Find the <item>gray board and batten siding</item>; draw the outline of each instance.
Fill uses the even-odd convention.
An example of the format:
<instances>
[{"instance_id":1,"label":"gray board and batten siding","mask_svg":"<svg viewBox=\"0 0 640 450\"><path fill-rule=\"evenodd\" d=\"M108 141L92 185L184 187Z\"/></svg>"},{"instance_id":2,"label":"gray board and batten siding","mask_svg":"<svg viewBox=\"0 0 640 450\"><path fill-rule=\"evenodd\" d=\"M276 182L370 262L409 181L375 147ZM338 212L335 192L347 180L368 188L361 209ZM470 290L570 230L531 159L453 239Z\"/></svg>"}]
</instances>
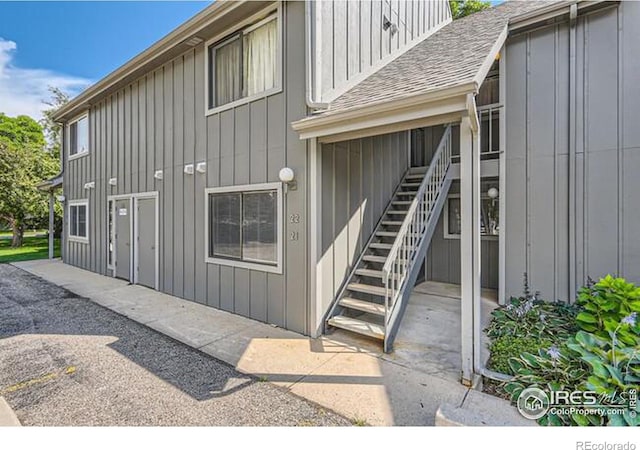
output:
<instances>
[{"instance_id":1,"label":"gray board and batten siding","mask_svg":"<svg viewBox=\"0 0 640 450\"><path fill-rule=\"evenodd\" d=\"M371 74L374 69L431 34L452 19L447 0L383 0L361 1L325 0L314 2L314 43L316 62L315 89L317 101L328 102L335 98L362 79ZM383 27L385 18L398 29L394 34Z\"/></svg>"},{"instance_id":2,"label":"gray board and batten siding","mask_svg":"<svg viewBox=\"0 0 640 450\"><path fill-rule=\"evenodd\" d=\"M509 38L506 54L506 295L516 295L522 291L522 275L527 272L532 290L540 290L542 298L566 300L590 277L594 279L610 273L626 277L629 281L640 282L640 128L637 121L640 116L640 53L637 46L640 41L640 2L621 2L615 6L577 18L574 41L568 22L529 31ZM571 65L571 42L575 42L575 79ZM575 97L575 110L570 104Z\"/></svg>"},{"instance_id":3,"label":"gray board and batten siding","mask_svg":"<svg viewBox=\"0 0 640 450\"><path fill-rule=\"evenodd\" d=\"M64 192L68 200L89 198L89 244L67 241L64 262L105 275L111 274L107 267L107 196L157 191L159 204L159 291L304 333L308 333L307 271L307 146L290 127L290 123L306 116L304 59L304 2L283 3L283 73L282 91L205 117L205 47L202 43L89 108L90 150L88 155L65 162ZM284 215L300 214L300 223L285 222L285 236L295 231L297 240L284 239L284 274L279 274L205 263L205 220L204 216L205 188L278 181L278 171L287 165L296 172L297 188L286 195ZM189 175L183 172L184 164L207 162L206 173ZM84 190L84 183L95 181L95 189ZM163 170L163 180L154 179L155 170ZM108 179L117 177L117 186L109 186Z\"/></svg>"}]
</instances>

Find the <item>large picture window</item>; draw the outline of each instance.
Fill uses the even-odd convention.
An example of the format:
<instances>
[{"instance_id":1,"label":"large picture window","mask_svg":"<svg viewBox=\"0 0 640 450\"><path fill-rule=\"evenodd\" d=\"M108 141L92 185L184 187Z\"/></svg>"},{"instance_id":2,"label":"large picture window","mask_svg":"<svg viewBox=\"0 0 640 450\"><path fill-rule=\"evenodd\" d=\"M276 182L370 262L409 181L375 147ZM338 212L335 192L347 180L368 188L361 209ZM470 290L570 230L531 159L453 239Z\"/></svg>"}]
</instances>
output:
<instances>
[{"instance_id":1,"label":"large picture window","mask_svg":"<svg viewBox=\"0 0 640 450\"><path fill-rule=\"evenodd\" d=\"M208 262L273 271L280 271L281 254L280 247L282 197L280 183L268 183L270 184L208 189L206 197L207 221Z\"/></svg>"},{"instance_id":2,"label":"large picture window","mask_svg":"<svg viewBox=\"0 0 640 450\"><path fill-rule=\"evenodd\" d=\"M88 200L78 200L69 202L68 211L68 222L67 220L68 236L71 241L72 240L84 242L88 242Z\"/></svg>"},{"instance_id":3,"label":"large picture window","mask_svg":"<svg viewBox=\"0 0 640 450\"><path fill-rule=\"evenodd\" d=\"M280 51L279 46L278 17L275 13L240 31L221 42L214 43L208 47L209 70L208 85L208 110L232 103L245 98L250 98L273 90L279 86L279 76L278 63Z\"/></svg>"},{"instance_id":4,"label":"large picture window","mask_svg":"<svg viewBox=\"0 0 640 450\"><path fill-rule=\"evenodd\" d=\"M89 149L89 124L88 115L85 115L69 124L69 157L76 157L88 153Z\"/></svg>"}]
</instances>

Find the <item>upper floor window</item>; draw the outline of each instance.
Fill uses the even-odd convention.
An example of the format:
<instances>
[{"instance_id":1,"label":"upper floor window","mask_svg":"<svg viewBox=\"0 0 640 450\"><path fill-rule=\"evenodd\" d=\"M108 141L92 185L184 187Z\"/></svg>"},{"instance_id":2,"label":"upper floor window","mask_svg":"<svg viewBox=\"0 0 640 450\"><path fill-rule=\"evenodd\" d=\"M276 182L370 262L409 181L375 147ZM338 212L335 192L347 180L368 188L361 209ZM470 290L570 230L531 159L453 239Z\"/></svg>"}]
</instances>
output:
<instances>
[{"instance_id":1,"label":"upper floor window","mask_svg":"<svg viewBox=\"0 0 640 450\"><path fill-rule=\"evenodd\" d=\"M278 15L275 13L245 28L224 40L208 46L208 110L269 92L279 87L279 75L278 62L280 54L278 24Z\"/></svg>"},{"instance_id":2,"label":"upper floor window","mask_svg":"<svg viewBox=\"0 0 640 450\"><path fill-rule=\"evenodd\" d=\"M89 150L89 134L88 115L85 115L69 124L69 156L71 157L87 153Z\"/></svg>"}]
</instances>

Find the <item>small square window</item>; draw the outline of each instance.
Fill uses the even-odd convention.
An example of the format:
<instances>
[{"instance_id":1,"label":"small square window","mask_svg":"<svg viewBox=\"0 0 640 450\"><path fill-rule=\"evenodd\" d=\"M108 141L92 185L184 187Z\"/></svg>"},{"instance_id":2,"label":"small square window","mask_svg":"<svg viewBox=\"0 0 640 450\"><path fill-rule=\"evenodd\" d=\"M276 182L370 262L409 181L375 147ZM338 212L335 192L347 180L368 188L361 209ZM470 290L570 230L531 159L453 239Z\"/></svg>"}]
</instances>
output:
<instances>
[{"instance_id":1,"label":"small square window","mask_svg":"<svg viewBox=\"0 0 640 450\"><path fill-rule=\"evenodd\" d=\"M72 240L84 242L88 241L88 201L83 200L81 201L73 201L69 203L68 218L68 237Z\"/></svg>"}]
</instances>

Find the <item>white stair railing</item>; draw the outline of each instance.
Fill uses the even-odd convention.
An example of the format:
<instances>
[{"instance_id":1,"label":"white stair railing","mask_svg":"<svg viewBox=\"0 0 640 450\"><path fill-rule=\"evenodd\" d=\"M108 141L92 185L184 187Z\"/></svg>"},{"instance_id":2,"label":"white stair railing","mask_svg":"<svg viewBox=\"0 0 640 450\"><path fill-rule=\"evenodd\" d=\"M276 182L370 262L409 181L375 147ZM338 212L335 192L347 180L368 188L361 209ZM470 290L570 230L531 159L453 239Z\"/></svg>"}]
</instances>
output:
<instances>
[{"instance_id":1,"label":"white stair railing","mask_svg":"<svg viewBox=\"0 0 640 450\"><path fill-rule=\"evenodd\" d=\"M398 300L401 296L405 281L416 261L418 251L425 231L444 183L451 159L451 124L446 130L413 201L410 206L393 245L383 267L383 281L386 289L385 304L385 325L388 325L392 313L397 305Z\"/></svg>"}]
</instances>

